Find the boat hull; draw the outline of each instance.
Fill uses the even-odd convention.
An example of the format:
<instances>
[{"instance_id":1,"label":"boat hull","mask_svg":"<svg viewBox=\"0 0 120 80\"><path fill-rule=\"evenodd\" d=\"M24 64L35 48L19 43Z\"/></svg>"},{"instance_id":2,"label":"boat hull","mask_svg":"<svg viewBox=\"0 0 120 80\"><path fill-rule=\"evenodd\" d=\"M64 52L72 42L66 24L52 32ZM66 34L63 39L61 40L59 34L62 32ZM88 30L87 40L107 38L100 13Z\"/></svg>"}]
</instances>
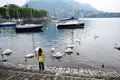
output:
<instances>
[{"instance_id":1,"label":"boat hull","mask_svg":"<svg viewBox=\"0 0 120 80\"><path fill-rule=\"evenodd\" d=\"M0 27L5 27L16 26L16 24L0 24Z\"/></svg>"},{"instance_id":2,"label":"boat hull","mask_svg":"<svg viewBox=\"0 0 120 80\"><path fill-rule=\"evenodd\" d=\"M56 25L58 29L69 29L80 28L84 28L84 23L81 23L77 24L58 24Z\"/></svg>"},{"instance_id":3,"label":"boat hull","mask_svg":"<svg viewBox=\"0 0 120 80\"><path fill-rule=\"evenodd\" d=\"M34 32L43 31L40 29L44 26L40 25L38 26L31 26L33 27L29 26L25 27L24 26L22 27L16 26L16 31L17 33L26 32Z\"/></svg>"}]
</instances>

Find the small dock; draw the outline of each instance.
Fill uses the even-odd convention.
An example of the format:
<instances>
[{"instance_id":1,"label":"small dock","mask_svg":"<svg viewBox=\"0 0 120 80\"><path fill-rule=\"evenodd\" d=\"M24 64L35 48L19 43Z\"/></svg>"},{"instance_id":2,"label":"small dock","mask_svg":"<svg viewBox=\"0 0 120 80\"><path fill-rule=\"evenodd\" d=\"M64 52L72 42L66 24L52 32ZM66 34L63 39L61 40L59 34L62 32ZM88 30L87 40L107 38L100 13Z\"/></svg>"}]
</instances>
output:
<instances>
[{"instance_id":1,"label":"small dock","mask_svg":"<svg viewBox=\"0 0 120 80\"><path fill-rule=\"evenodd\" d=\"M27 68L19 67L22 65L23 67L23 64L16 64L10 66L10 65L11 64L1 63L0 61L0 80L120 80L120 71L110 70L112 71L108 70L97 70L93 69L95 70L91 69L75 69L71 68L59 67L54 66L50 67L45 66L45 71L39 71L39 69L33 66L30 67L29 65L27 66L25 67ZM9 67L6 66L8 66L9 64ZM16 65L16 67L14 66Z\"/></svg>"}]
</instances>

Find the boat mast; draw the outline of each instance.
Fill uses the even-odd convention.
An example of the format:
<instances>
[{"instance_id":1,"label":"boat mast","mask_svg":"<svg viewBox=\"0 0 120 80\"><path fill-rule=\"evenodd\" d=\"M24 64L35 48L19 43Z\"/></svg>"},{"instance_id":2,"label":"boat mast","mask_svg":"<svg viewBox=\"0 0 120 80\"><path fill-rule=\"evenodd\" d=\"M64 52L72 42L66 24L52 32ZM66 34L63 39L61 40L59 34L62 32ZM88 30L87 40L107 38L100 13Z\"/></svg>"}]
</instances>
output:
<instances>
[{"instance_id":1,"label":"boat mast","mask_svg":"<svg viewBox=\"0 0 120 80\"><path fill-rule=\"evenodd\" d=\"M74 17L74 12L73 1L72 2L72 17Z\"/></svg>"},{"instance_id":2,"label":"boat mast","mask_svg":"<svg viewBox=\"0 0 120 80\"><path fill-rule=\"evenodd\" d=\"M32 12L32 8L30 7L31 19L33 18ZM30 4L30 6L31 6L31 5Z\"/></svg>"},{"instance_id":3,"label":"boat mast","mask_svg":"<svg viewBox=\"0 0 120 80\"><path fill-rule=\"evenodd\" d=\"M6 15L8 18L10 22L10 17L9 10L9 6L7 2L6 9Z\"/></svg>"},{"instance_id":4,"label":"boat mast","mask_svg":"<svg viewBox=\"0 0 120 80\"><path fill-rule=\"evenodd\" d=\"M27 8L30 10L30 18L32 19L33 18L32 13L32 8L28 6L32 6L27 4L26 7Z\"/></svg>"},{"instance_id":5,"label":"boat mast","mask_svg":"<svg viewBox=\"0 0 120 80\"><path fill-rule=\"evenodd\" d=\"M32 20L33 17L32 13L32 9L31 5L27 5L28 8L30 8L30 14ZM33 0L28 0L31 1Z\"/></svg>"},{"instance_id":6,"label":"boat mast","mask_svg":"<svg viewBox=\"0 0 120 80\"><path fill-rule=\"evenodd\" d=\"M17 8L17 17L19 20L19 13Z\"/></svg>"}]
</instances>

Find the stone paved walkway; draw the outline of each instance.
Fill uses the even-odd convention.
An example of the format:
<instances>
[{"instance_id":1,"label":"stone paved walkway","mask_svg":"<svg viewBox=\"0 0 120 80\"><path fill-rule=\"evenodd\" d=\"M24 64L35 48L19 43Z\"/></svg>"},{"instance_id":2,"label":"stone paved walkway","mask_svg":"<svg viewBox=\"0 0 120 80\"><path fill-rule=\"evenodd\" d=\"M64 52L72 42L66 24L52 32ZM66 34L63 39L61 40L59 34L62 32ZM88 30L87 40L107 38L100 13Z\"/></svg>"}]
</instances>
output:
<instances>
[{"instance_id":1,"label":"stone paved walkway","mask_svg":"<svg viewBox=\"0 0 120 80\"><path fill-rule=\"evenodd\" d=\"M9 63L0 63L0 80L120 80L120 71L116 71L112 70L113 71L103 70L97 70L93 69L95 70L89 69L79 69L67 68L52 66L54 67L47 67L46 65L45 70L46 71L40 71L36 68L32 67L34 66L28 66L30 65L25 66L25 64L23 67L23 64L13 64L13 62L11 66Z\"/></svg>"}]
</instances>

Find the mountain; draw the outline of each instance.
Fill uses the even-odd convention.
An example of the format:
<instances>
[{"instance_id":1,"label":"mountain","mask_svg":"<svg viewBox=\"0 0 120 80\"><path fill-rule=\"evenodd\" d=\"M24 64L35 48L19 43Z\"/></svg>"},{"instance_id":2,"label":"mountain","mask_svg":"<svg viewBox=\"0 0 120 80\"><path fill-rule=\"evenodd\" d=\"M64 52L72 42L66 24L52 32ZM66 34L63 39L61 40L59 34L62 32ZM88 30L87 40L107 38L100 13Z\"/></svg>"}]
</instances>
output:
<instances>
[{"instance_id":1,"label":"mountain","mask_svg":"<svg viewBox=\"0 0 120 80\"><path fill-rule=\"evenodd\" d=\"M80 11L87 12L91 12L88 14L94 13L94 14L102 12L100 11L99 11L92 7L91 5L87 4L82 4L77 2L73 0L30 0L23 6L28 5L28 7L31 7L37 9L42 9L46 10L51 14L55 14L59 12L59 13L63 13L64 14L65 12L66 15L70 15L73 8L75 12L76 11L78 11L74 13L78 13L76 15L83 13Z\"/></svg>"}]
</instances>

